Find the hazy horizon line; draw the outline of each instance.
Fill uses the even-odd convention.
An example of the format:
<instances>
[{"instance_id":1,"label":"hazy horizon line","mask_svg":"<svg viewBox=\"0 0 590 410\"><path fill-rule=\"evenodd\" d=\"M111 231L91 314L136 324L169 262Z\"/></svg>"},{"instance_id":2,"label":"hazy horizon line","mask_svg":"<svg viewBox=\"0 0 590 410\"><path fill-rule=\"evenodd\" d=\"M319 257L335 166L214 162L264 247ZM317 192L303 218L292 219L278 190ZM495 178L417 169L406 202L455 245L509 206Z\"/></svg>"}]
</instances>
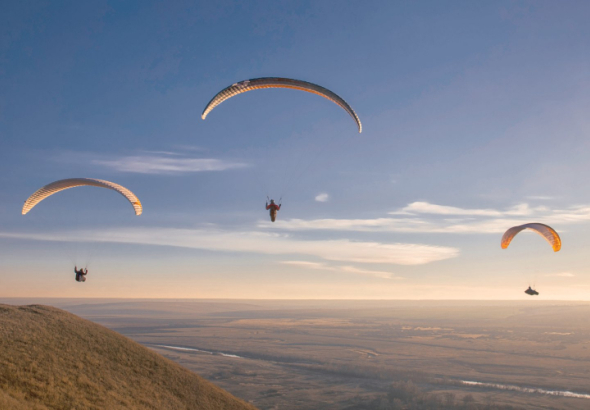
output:
<instances>
[{"instance_id":1,"label":"hazy horizon line","mask_svg":"<svg viewBox=\"0 0 590 410\"><path fill-rule=\"evenodd\" d=\"M146 301L189 301L193 300L206 301L341 301L364 302L393 302L398 301L413 302L443 302L447 301L452 302L519 302L526 303L549 302L571 302L590 303L590 300L578 299L542 299L529 301L521 299L454 299L450 298L446 299L399 299L356 299L318 298L197 298L182 298L164 297L160 298L124 297L74 297L42 296L38 297L32 296L0 296L0 303L6 299L57 299L80 300L123 300Z\"/></svg>"}]
</instances>

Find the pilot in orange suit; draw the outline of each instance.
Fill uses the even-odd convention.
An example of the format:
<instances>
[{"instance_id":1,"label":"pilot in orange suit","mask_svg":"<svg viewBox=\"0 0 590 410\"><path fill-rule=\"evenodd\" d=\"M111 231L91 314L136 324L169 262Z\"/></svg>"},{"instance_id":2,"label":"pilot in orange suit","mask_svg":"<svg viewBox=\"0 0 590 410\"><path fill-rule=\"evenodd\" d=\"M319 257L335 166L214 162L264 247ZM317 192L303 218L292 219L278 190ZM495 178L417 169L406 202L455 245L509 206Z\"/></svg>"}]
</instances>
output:
<instances>
[{"instance_id":1,"label":"pilot in orange suit","mask_svg":"<svg viewBox=\"0 0 590 410\"><path fill-rule=\"evenodd\" d=\"M266 206L266 210L270 210L270 217L272 222L275 222L276 218L277 212L281 208L281 204L277 205L272 198L270 201L270 205L267 201Z\"/></svg>"}]
</instances>

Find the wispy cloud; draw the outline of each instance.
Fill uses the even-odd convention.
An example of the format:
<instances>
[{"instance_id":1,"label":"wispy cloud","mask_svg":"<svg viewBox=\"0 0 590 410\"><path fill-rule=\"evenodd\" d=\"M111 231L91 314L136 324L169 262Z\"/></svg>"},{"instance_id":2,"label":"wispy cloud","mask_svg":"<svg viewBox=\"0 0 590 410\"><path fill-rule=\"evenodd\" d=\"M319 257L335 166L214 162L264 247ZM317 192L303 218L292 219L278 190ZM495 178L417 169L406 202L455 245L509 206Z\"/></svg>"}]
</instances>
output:
<instances>
[{"instance_id":1,"label":"wispy cloud","mask_svg":"<svg viewBox=\"0 0 590 410\"><path fill-rule=\"evenodd\" d=\"M533 207L525 203L504 210L488 209L469 209L432 204L425 202L414 202L405 207L390 213L391 217L385 217L369 219L317 219L309 220L299 219L281 220L272 225L266 221L259 221L259 227L297 231L322 230L368 232L432 233L451 233L456 234L479 233L501 233L512 226L529 222L545 222L551 224L570 224L590 221L590 205L575 206L565 209L553 209L543 206Z\"/></svg>"},{"instance_id":2,"label":"wispy cloud","mask_svg":"<svg viewBox=\"0 0 590 410\"><path fill-rule=\"evenodd\" d=\"M329 199L329 195L326 193L319 193L315 198L316 201L321 202L327 202Z\"/></svg>"},{"instance_id":3,"label":"wispy cloud","mask_svg":"<svg viewBox=\"0 0 590 410\"><path fill-rule=\"evenodd\" d=\"M91 164L98 165L122 172L126 172L148 174L179 174L210 171L221 171L247 167L247 164L238 162L211 158L181 158L172 156L173 153L164 152L159 155L146 155L126 156L113 159L95 159L91 160Z\"/></svg>"},{"instance_id":4,"label":"wispy cloud","mask_svg":"<svg viewBox=\"0 0 590 410\"><path fill-rule=\"evenodd\" d=\"M376 277L378 278L389 279L393 278L393 274L385 271L378 271L358 268L353 266L348 266L338 265L334 266L323 263L304 261L283 261L282 264L291 265L305 269L322 270L343 273L355 274L359 275ZM403 279L400 277L395 277L395 279Z\"/></svg>"},{"instance_id":5,"label":"wispy cloud","mask_svg":"<svg viewBox=\"0 0 590 410\"><path fill-rule=\"evenodd\" d=\"M70 242L74 238L88 242L108 242L168 246L209 250L277 255L301 255L318 257L325 260L346 262L409 265L419 265L456 257L460 254L457 248L426 245L422 244L365 242L352 241L347 239L331 240L302 240L285 235L263 232L228 232L219 230L205 229L140 228L134 229L111 229L107 230L46 233L0 233L0 237L5 237L49 241L59 241Z\"/></svg>"},{"instance_id":6,"label":"wispy cloud","mask_svg":"<svg viewBox=\"0 0 590 410\"><path fill-rule=\"evenodd\" d=\"M552 200L556 199L556 197L539 195L532 195L526 197L527 199L536 200Z\"/></svg>"},{"instance_id":7,"label":"wispy cloud","mask_svg":"<svg viewBox=\"0 0 590 410\"><path fill-rule=\"evenodd\" d=\"M524 216L529 215L536 210L531 208L530 208L528 204L519 204L507 210L502 211L491 209L469 209L433 204L426 202L414 202L398 211L390 212L391 215L418 214L453 215L468 216L488 216L492 217L509 216ZM546 209L546 208L539 207L535 209Z\"/></svg>"},{"instance_id":8,"label":"wispy cloud","mask_svg":"<svg viewBox=\"0 0 590 410\"><path fill-rule=\"evenodd\" d=\"M572 277L576 276L572 273L568 272L562 272L558 273L547 274L544 276L553 277Z\"/></svg>"},{"instance_id":9,"label":"wispy cloud","mask_svg":"<svg viewBox=\"0 0 590 410\"><path fill-rule=\"evenodd\" d=\"M368 232L426 233L501 233L514 224L515 220L505 219L492 219L484 221L448 219L433 221L422 218L376 218L374 219L324 219L306 220L298 219L282 220L278 223L272 225L266 221L260 221L257 226L267 228L275 228L294 231L319 230Z\"/></svg>"},{"instance_id":10,"label":"wispy cloud","mask_svg":"<svg viewBox=\"0 0 590 410\"><path fill-rule=\"evenodd\" d=\"M140 150L140 152L153 155L159 155L178 156L183 156L186 154L184 153L171 151L155 150Z\"/></svg>"}]
</instances>

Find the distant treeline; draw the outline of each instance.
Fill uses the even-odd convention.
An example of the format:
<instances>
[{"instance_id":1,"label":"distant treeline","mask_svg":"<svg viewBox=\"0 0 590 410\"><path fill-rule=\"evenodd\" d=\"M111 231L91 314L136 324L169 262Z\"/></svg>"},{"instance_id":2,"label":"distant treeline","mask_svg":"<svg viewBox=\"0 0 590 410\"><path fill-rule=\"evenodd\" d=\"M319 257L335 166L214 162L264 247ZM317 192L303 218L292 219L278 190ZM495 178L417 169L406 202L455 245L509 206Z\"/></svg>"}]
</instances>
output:
<instances>
[{"instance_id":1,"label":"distant treeline","mask_svg":"<svg viewBox=\"0 0 590 410\"><path fill-rule=\"evenodd\" d=\"M355 403L345 409L348 410L444 410L448 409L463 410L517 410L514 406L492 404L488 403L479 403L470 393L459 398L453 393L429 393L424 391L411 381L399 381L391 384L386 395L382 397L369 401L365 399L354 399Z\"/></svg>"}]
</instances>

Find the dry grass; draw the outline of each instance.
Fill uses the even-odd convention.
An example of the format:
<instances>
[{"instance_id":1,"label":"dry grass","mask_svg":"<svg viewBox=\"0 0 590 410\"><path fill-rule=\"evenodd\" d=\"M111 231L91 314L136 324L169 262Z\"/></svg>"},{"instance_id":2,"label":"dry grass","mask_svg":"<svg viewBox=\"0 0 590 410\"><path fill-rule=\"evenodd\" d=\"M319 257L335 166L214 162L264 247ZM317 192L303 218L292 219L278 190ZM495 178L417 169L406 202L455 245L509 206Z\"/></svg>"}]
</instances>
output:
<instances>
[{"instance_id":1,"label":"dry grass","mask_svg":"<svg viewBox=\"0 0 590 410\"><path fill-rule=\"evenodd\" d=\"M44 306L18 306L0 305L0 409L121 409L125 408L154 409L255 409L253 407L177 364L111 330L58 309Z\"/></svg>"}]
</instances>

